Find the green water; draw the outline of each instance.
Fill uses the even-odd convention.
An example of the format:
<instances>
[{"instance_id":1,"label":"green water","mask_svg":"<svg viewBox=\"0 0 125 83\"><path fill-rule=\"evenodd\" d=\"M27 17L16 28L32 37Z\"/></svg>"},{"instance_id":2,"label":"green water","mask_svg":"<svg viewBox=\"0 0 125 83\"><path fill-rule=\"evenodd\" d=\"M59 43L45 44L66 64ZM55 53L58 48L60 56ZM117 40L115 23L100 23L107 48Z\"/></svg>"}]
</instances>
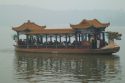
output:
<instances>
[{"instance_id":1,"label":"green water","mask_svg":"<svg viewBox=\"0 0 125 83\"><path fill-rule=\"evenodd\" d=\"M1 38L0 49L0 83L124 83L125 79L125 55L124 57L125 52L124 49L125 49L124 45L125 39L124 31L123 27L121 28L116 28L112 29L115 31L119 31L123 33L123 36L121 41L117 41L117 42L121 47L120 51L118 53L111 55L93 55L73 54L53 54L33 53L27 53L15 52L13 46L13 42L11 37L13 33L12 31L11 33L11 29L6 28L2 29L0 37Z\"/></svg>"}]
</instances>

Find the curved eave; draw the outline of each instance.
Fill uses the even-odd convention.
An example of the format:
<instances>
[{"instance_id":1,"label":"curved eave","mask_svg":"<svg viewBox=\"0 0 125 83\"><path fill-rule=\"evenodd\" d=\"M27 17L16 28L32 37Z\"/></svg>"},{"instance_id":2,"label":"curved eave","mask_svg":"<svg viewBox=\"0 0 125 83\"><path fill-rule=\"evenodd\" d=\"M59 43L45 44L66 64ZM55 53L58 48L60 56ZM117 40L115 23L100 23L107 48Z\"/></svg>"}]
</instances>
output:
<instances>
[{"instance_id":1,"label":"curved eave","mask_svg":"<svg viewBox=\"0 0 125 83\"><path fill-rule=\"evenodd\" d=\"M20 31L28 30L32 31L41 30L46 28L46 26L42 26L38 25L33 22L29 22L31 21L29 19L28 22L24 23L21 25L17 27L12 27L12 30L22 32Z\"/></svg>"},{"instance_id":2,"label":"curved eave","mask_svg":"<svg viewBox=\"0 0 125 83\"><path fill-rule=\"evenodd\" d=\"M17 27L12 27L12 31L13 30L17 32L20 30L17 30Z\"/></svg>"},{"instance_id":3,"label":"curved eave","mask_svg":"<svg viewBox=\"0 0 125 83\"><path fill-rule=\"evenodd\" d=\"M91 27L93 27L98 29L101 28L99 29L104 28L105 28L109 26L111 24L109 23L105 24L101 25L103 26L93 26L95 25L91 26L86 26L78 25L74 25L70 24L70 28L71 27L74 29L87 29Z\"/></svg>"},{"instance_id":4,"label":"curved eave","mask_svg":"<svg viewBox=\"0 0 125 83\"><path fill-rule=\"evenodd\" d=\"M46 28L46 26L38 26L42 28L41 29L39 28L40 29L34 28L35 29L31 28L31 30L29 26L29 28L21 27L14 27L11 29L17 32L21 32L27 30L27 29L31 31L36 31L41 30Z\"/></svg>"}]
</instances>

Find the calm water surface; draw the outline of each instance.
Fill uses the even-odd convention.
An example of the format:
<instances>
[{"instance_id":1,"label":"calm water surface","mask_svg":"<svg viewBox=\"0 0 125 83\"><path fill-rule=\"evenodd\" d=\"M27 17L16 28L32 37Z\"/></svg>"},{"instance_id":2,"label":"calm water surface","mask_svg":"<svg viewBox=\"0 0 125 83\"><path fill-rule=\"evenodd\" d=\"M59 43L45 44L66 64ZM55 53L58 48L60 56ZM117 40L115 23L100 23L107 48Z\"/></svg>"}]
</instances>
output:
<instances>
[{"instance_id":1,"label":"calm water surface","mask_svg":"<svg viewBox=\"0 0 125 83\"><path fill-rule=\"evenodd\" d=\"M122 83L123 79L124 81L122 72L124 72L124 69L122 69L122 65L125 65L120 62L121 59L119 55L90 55L72 54L51 54L29 53L25 53L9 51L7 52L1 52L0 61L1 66L0 71L0 82L3 83L46 83L94 83L118 83Z\"/></svg>"},{"instance_id":2,"label":"calm water surface","mask_svg":"<svg viewBox=\"0 0 125 83\"><path fill-rule=\"evenodd\" d=\"M4 43L10 41L11 43L10 38L11 34L9 34L8 38L3 38L1 47L0 48L0 83L124 83L125 81L125 53L124 49L125 49L124 44L125 40L124 31L123 34L122 41L117 41L118 43L121 47L120 52L117 53L112 55L93 55L73 54L53 54L33 53L27 53L15 52L13 46L12 48L12 43L7 44L3 45Z\"/></svg>"}]
</instances>

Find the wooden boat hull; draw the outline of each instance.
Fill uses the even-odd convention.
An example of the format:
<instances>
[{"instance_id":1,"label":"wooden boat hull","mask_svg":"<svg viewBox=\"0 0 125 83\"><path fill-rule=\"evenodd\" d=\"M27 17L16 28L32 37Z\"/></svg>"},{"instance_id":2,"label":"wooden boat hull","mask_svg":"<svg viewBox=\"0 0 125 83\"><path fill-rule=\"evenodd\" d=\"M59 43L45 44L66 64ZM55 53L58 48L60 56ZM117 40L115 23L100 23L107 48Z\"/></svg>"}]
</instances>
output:
<instances>
[{"instance_id":1,"label":"wooden boat hull","mask_svg":"<svg viewBox=\"0 0 125 83\"><path fill-rule=\"evenodd\" d=\"M119 51L120 47L109 48L105 49L90 49L76 48L21 48L15 47L16 52L17 51L24 52L35 52L48 53L77 53L90 54L110 54L115 53Z\"/></svg>"}]
</instances>

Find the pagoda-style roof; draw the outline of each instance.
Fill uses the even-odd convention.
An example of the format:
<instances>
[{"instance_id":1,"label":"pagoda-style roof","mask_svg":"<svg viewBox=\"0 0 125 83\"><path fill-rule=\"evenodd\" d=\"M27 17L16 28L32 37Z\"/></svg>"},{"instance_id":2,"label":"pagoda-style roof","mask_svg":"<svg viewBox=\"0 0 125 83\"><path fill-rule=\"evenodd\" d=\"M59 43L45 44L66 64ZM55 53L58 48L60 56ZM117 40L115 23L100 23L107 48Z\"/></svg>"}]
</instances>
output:
<instances>
[{"instance_id":1,"label":"pagoda-style roof","mask_svg":"<svg viewBox=\"0 0 125 83\"><path fill-rule=\"evenodd\" d=\"M25 33L28 34L64 34L73 33L74 31L72 28L70 29L44 29L40 31L36 31Z\"/></svg>"},{"instance_id":2,"label":"pagoda-style roof","mask_svg":"<svg viewBox=\"0 0 125 83\"><path fill-rule=\"evenodd\" d=\"M102 23L97 20L98 19L88 20L85 19L78 24L73 24L75 25L71 24L70 23L70 27L72 27L74 29L86 29L91 27L98 28L105 28L109 26L111 24L109 23Z\"/></svg>"},{"instance_id":3,"label":"pagoda-style roof","mask_svg":"<svg viewBox=\"0 0 125 83\"><path fill-rule=\"evenodd\" d=\"M27 22L17 27L13 27L12 29L18 32L25 31L25 30L28 31L26 30L31 31L38 31L43 29L47 27L45 26L40 26L32 22L31 23L29 19Z\"/></svg>"},{"instance_id":4,"label":"pagoda-style roof","mask_svg":"<svg viewBox=\"0 0 125 83\"><path fill-rule=\"evenodd\" d=\"M98 19L95 19L91 20L84 20L78 24L74 25L70 25L71 27L70 28L56 29L46 29L46 26L40 26L34 23L29 21L17 27L13 27L12 29L17 32L22 32L22 34L62 34L75 33L76 31L74 30L79 29L85 29L93 27L96 28L104 28L104 29L110 25L110 23L102 23L97 20Z\"/></svg>"}]
</instances>

